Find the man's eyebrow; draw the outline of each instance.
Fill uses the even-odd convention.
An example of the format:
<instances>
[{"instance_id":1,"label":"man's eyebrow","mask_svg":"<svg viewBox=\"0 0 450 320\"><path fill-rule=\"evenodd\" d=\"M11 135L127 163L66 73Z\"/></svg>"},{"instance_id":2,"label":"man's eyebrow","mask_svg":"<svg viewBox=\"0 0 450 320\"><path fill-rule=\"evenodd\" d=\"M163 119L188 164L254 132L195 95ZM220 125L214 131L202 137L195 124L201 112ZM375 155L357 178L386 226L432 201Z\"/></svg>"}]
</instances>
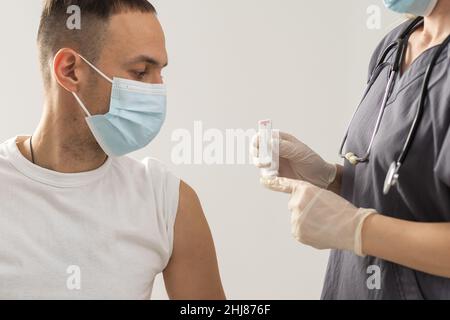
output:
<instances>
[{"instance_id":1,"label":"man's eyebrow","mask_svg":"<svg viewBox=\"0 0 450 320\"><path fill-rule=\"evenodd\" d=\"M168 62L163 63L149 56L145 55L140 55L128 61L128 64L133 64L143 62L153 65L159 66L159 67L163 68L167 67L168 63Z\"/></svg>"}]
</instances>

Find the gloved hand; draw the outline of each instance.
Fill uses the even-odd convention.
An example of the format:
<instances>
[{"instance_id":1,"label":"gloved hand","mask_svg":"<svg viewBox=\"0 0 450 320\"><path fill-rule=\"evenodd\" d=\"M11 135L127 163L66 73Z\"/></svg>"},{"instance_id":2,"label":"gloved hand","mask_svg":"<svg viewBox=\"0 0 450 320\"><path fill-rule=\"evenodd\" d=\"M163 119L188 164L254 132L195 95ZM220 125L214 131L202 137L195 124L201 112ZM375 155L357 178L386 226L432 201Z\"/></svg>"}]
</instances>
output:
<instances>
[{"instance_id":1,"label":"gloved hand","mask_svg":"<svg viewBox=\"0 0 450 320\"><path fill-rule=\"evenodd\" d=\"M365 220L372 214L377 214L375 210L371 209L357 208L346 200L332 192L317 187L307 182L288 179L284 178L268 179L261 178L261 182L271 190L288 193L292 194L288 205L291 215L292 235L301 243L320 249L336 249L349 250L354 252L360 256L364 256L362 249L362 228Z\"/></svg>"},{"instance_id":2,"label":"gloved hand","mask_svg":"<svg viewBox=\"0 0 450 320\"><path fill-rule=\"evenodd\" d=\"M337 169L336 165L325 162L321 157L307 146L291 135L286 133L280 132L280 138L279 149L280 161L279 176L292 179L306 181L311 183L318 187L326 189L335 180ZM254 161L255 166L260 167L258 159L259 137L258 134L253 137L251 151Z\"/></svg>"}]
</instances>

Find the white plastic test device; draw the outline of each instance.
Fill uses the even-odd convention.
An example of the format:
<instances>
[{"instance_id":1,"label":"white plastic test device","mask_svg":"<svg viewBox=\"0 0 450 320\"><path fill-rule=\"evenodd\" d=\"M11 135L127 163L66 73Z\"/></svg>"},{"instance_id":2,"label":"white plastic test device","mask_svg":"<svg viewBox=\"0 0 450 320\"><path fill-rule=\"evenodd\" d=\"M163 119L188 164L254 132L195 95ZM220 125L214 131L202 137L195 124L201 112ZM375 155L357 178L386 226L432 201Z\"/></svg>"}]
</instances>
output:
<instances>
[{"instance_id":1,"label":"white plastic test device","mask_svg":"<svg viewBox=\"0 0 450 320\"><path fill-rule=\"evenodd\" d=\"M279 130L274 130L272 127L272 120L262 120L258 122L259 145L259 152L258 157L261 168L260 172L262 177L267 178L274 178L278 176L279 172Z\"/></svg>"}]
</instances>

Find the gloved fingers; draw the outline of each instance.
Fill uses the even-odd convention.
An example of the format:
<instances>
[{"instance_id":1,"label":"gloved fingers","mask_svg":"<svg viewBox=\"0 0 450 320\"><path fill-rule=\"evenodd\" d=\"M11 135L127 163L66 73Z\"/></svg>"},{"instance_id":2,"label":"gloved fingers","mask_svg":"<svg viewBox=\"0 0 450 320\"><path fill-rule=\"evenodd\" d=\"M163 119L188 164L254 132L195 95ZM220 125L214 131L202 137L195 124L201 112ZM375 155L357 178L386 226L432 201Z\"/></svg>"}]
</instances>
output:
<instances>
[{"instance_id":1,"label":"gloved fingers","mask_svg":"<svg viewBox=\"0 0 450 320\"><path fill-rule=\"evenodd\" d=\"M289 160L295 160L300 158L306 158L311 155L314 155L314 152L305 144L295 138L295 141L290 140L281 138L279 145L279 151L280 157L285 158Z\"/></svg>"},{"instance_id":2,"label":"gloved fingers","mask_svg":"<svg viewBox=\"0 0 450 320\"><path fill-rule=\"evenodd\" d=\"M272 165L269 163L270 164L265 163L261 163L260 159L258 155L258 150L254 149L252 149L251 152L252 159L254 166L256 166L258 168L268 168Z\"/></svg>"},{"instance_id":3,"label":"gloved fingers","mask_svg":"<svg viewBox=\"0 0 450 320\"><path fill-rule=\"evenodd\" d=\"M264 178L264 177L260 179L261 184L262 184L269 189L277 192L288 193L293 193L299 184L305 183L306 182L286 178L282 178L278 177L274 178Z\"/></svg>"},{"instance_id":4,"label":"gloved fingers","mask_svg":"<svg viewBox=\"0 0 450 320\"><path fill-rule=\"evenodd\" d=\"M280 158L289 159L287 160L292 160L296 158L298 154L298 150L296 145L288 140L280 139L279 144L279 154Z\"/></svg>"},{"instance_id":5,"label":"gloved fingers","mask_svg":"<svg viewBox=\"0 0 450 320\"><path fill-rule=\"evenodd\" d=\"M303 183L298 183L292 193L290 200L288 204L288 209L293 213L295 212L299 214L306 215L311 210L312 210L316 203L321 200L321 196L325 190L319 188L307 182L301 182Z\"/></svg>"},{"instance_id":6,"label":"gloved fingers","mask_svg":"<svg viewBox=\"0 0 450 320\"><path fill-rule=\"evenodd\" d=\"M252 137L250 145L250 156L252 157L253 161L253 163L256 167L261 168L261 165L259 159L259 149L258 151L259 143L259 135L257 134Z\"/></svg>"},{"instance_id":7,"label":"gloved fingers","mask_svg":"<svg viewBox=\"0 0 450 320\"><path fill-rule=\"evenodd\" d=\"M272 165L270 163L268 164L266 163L262 164L259 159L259 134L255 134L252 138L252 140L250 144L250 154L253 160L253 164L258 168L268 168Z\"/></svg>"},{"instance_id":8,"label":"gloved fingers","mask_svg":"<svg viewBox=\"0 0 450 320\"><path fill-rule=\"evenodd\" d=\"M284 140L294 143L298 141L298 139L294 136L288 133L284 132L281 132L280 130L279 136L280 134L280 139L283 140Z\"/></svg>"},{"instance_id":9,"label":"gloved fingers","mask_svg":"<svg viewBox=\"0 0 450 320\"><path fill-rule=\"evenodd\" d=\"M253 164L257 167L259 167L259 164L258 151L255 147L254 148L252 143L250 146L250 157L252 158Z\"/></svg>"},{"instance_id":10,"label":"gloved fingers","mask_svg":"<svg viewBox=\"0 0 450 320\"><path fill-rule=\"evenodd\" d=\"M279 134L279 138L280 140L284 140L293 143L298 142L298 139L294 136L290 134L283 132L280 131ZM259 133L256 133L252 138L251 145L256 148L258 149L259 147L259 141L260 137Z\"/></svg>"},{"instance_id":11,"label":"gloved fingers","mask_svg":"<svg viewBox=\"0 0 450 320\"><path fill-rule=\"evenodd\" d=\"M278 177L283 177L292 179L305 181L306 179L298 172L294 171L294 170L289 159L281 158L279 160L279 172Z\"/></svg>"},{"instance_id":12,"label":"gloved fingers","mask_svg":"<svg viewBox=\"0 0 450 320\"><path fill-rule=\"evenodd\" d=\"M299 140L292 135L284 132L279 132L279 156L282 158L290 159L296 156L296 144Z\"/></svg>"},{"instance_id":13,"label":"gloved fingers","mask_svg":"<svg viewBox=\"0 0 450 320\"><path fill-rule=\"evenodd\" d=\"M258 158L259 154L259 134L255 134L252 138L251 140L250 147L250 153L253 158Z\"/></svg>"},{"instance_id":14,"label":"gloved fingers","mask_svg":"<svg viewBox=\"0 0 450 320\"><path fill-rule=\"evenodd\" d=\"M281 132L279 134L279 155L283 158L290 159L296 156L298 152L298 146L304 146L304 144L300 142L297 138L287 133ZM252 137L251 146L251 155L254 157L258 157L259 149L259 139L260 141L259 132Z\"/></svg>"},{"instance_id":15,"label":"gloved fingers","mask_svg":"<svg viewBox=\"0 0 450 320\"><path fill-rule=\"evenodd\" d=\"M270 168L271 164L269 163L270 164L265 163L261 163L259 157L253 157L253 163L255 167L256 165L256 167L261 169L264 168Z\"/></svg>"},{"instance_id":16,"label":"gloved fingers","mask_svg":"<svg viewBox=\"0 0 450 320\"><path fill-rule=\"evenodd\" d=\"M258 150L259 146L259 133L256 133L252 138L251 145L254 149Z\"/></svg>"}]
</instances>

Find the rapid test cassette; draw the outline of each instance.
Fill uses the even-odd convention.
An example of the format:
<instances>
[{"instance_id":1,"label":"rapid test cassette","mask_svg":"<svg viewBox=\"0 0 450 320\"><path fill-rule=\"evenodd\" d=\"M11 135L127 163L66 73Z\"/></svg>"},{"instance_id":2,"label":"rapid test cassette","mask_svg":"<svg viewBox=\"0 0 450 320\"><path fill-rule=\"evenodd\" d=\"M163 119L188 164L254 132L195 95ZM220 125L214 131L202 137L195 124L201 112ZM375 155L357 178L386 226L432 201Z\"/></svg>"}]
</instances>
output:
<instances>
[{"instance_id":1,"label":"rapid test cassette","mask_svg":"<svg viewBox=\"0 0 450 320\"><path fill-rule=\"evenodd\" d=\"M265 178L274 178L278 176L279 172L279 130L273 129L271 120L261 120L258 124L259 146L259 150L258 155L259 163L261 167L261 176Z\"/></svg>"}]
</instances>

